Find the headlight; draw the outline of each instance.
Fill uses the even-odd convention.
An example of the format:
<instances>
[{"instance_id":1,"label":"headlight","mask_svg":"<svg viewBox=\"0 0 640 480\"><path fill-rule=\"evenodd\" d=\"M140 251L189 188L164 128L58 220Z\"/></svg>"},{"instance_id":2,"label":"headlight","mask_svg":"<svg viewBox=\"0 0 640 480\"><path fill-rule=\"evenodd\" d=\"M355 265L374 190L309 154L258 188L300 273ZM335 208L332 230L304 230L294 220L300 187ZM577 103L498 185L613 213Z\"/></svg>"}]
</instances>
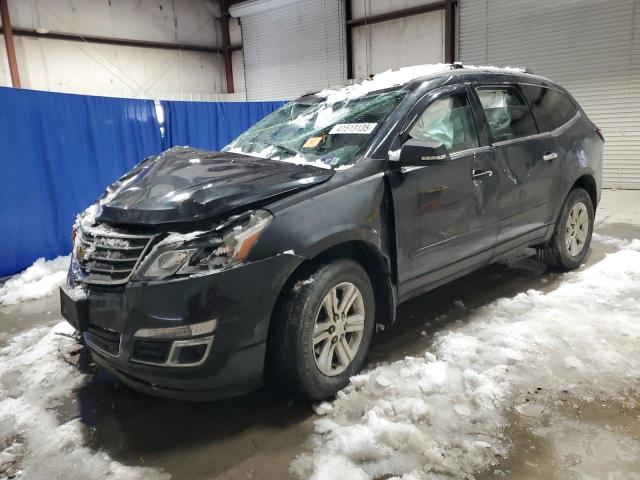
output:
<instances>
[{"instance_id":1,"label":"headlight","mask_svg":"<svg viewBox=\"0 0 640 480\"><path fill-rule=\"evenodd\" d=\"M229 221L210 231L196 235L190 234L182 237L171 235L157 245L149 259L142 265L140 277L146 279L160 279L175 275L183 275L202 274L229 268L245 261L256 242L274 217L266 210L257 210Z\"/></svg>"}]
</instances>

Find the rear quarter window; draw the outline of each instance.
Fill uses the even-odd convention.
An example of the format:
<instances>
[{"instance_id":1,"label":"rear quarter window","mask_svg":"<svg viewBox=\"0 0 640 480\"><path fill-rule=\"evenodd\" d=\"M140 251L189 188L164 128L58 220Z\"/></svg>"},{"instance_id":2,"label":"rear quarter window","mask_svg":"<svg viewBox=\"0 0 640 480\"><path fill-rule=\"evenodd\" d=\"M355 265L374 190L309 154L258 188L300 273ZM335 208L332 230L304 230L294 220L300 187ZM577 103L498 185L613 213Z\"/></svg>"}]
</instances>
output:
<instances>
[{"instance_id":1,"label":"rear quarter window","mask_svg":"<svg viewBox=\"0 0 640 480\"><path fill-rule=\"evenodd\" d=\"M535 117L541 132L548 132L556 129L570 121L577 114L577 109L572 100L565 94L557 90L540 86L530 85L521 85L522 90L530 103Z\"/></svg>"},{"instance_id":2,"label":"rear quarter window","mask_svg":"<svg viewBox=\"0 0 640 480\"><path fill-rule=\"evenodd\" d=\"M483 108L494 142L509 140L534 135L538 133L532 113L525 99L515 87L478 87L476 91Z\"/></svg>"}]
</instances>

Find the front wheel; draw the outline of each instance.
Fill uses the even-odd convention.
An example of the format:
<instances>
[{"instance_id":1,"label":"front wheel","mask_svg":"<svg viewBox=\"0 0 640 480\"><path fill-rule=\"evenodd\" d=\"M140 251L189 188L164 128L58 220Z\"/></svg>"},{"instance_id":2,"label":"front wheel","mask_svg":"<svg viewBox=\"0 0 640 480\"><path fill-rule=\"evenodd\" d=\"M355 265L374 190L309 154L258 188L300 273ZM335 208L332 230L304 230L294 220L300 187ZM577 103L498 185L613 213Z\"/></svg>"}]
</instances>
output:
<instances>
[{"instance_id":1,"label":"front wheel","mask_svg":"<svg viewBox=\"0 0 640 480\"><path fill-rule=\"evenodd\" d=\"M544 252L545 263L569 270L579 267L583 262L588 252L593 231L594 217L594 208L591 198L584 189L576 188L570 192L566 199L559 217L556 223L553 236Z\"/></svg>"},{"instance_id":2,"label":"front wheel","mask_svg":"<svg viewBox=\"0 0 640 480\"><path fill-rule=\"evenodd\" d=\"M309 279L297 281L282 297L272 320L274 325L269 338L269 366L272 379L287 390L314 399L322 399L333 395L348 384L349 378L361 369L370 344L374 328L375 308L373 290L366 271L354 261L342 259L319 266Z\"/></svg>"}]
</instances>

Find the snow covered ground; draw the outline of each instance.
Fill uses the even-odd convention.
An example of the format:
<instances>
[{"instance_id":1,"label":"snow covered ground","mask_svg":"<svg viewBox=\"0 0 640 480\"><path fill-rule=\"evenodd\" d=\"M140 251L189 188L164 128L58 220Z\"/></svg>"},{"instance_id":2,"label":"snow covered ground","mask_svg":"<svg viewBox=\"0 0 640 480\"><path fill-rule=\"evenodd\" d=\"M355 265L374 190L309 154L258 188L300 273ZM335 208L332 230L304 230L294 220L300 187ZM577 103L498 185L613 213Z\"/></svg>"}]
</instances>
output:
<instances>
[{"instance_id":1,"label":"snow covered ground","mask_svg":"<svg viewBox=\"0 0 640 480\"><path fill-rule=\"evenodd\" d=\"M0 305L13 305L28 300L33 300L45 297L52 294L64 282L66 278L70 260L70 255L65 256L60 256L52 260L46 260L42 258L37 259L30 267L6 281L0 288Z\"/></svg>"},{"instance_id":2,"label":"snow covered ground","mask_svg":"<svg viewBox=\"0 0 640 480\"><path fill-rule=\"evenodd\" d=\"M459 302L450 309L464 312L464 322L441 322L432 344L426 334L424 353L390 363L377 364L352 379L352 384L334 400L316 406L315 430L310 447L291 464L291 471L300 478L325 479L395 479L414 480L478 476L482 478L569 478L625 480L640 480L640 428L638 414L640 403L640 249L640 240L625 240L603 233L593 235L599 260L603 249L612 252L591 266L562 276L551 288L542 281L541 288L492 302L474 311ZM0 352L0 480L15 476L26 479L169 479L169 475L159 468L128 467L110 457L106 452L86 447L86 426L80 418L65 422L56 413L58 407L91 379L74 366L78 354L74 340L56 333L71 334L71 328L62 321L54 326L32 328L14 336ZM55 286L64 280L69 258L62 257L50 262L41 261L0 287L0 304L17 303L55 292ZM522 445L513 445L513 428L525 431L530 437L544 439L565 470L561 477L555 469L545 475L513 475L505 465L505 458L522 462ZM628 411L625 428L617 428L612 419L590 421L586 409L601 413L607 408ZM181 445L175 455L199 458L187 445ZM233 445L252 444L252 439L239 437ZM201 449L206 462L216 462L207 449ZM281 455L287 464L294 455L287 450ZM145 465L159 465L159 458ZM261 478L257 469L252 478Z\"/></svg>"},{"instance_id":3,"label":"snow covered ground","mask_svg":"<svg viewBox=\"0 0 640 480\"><path fill-rule=\"evenodd\" d=\"M509 453L502 433L507 424L506 414L512 409L520 416L538 418L553 407L559 394L568 394L583 401L614 400L636 407L634 397L640 391L640 240L626 242L603 237L598 238L622 248L591 267L565 275L558 288L547 293L533 290L493 302L474 312L468 322L439 333L431 350L422 356L381 365L352 379L351 384L333 402L320 404L316 410L321 417L315 422L314 447L312 453L301 455L292 465L292 470L302 478L329 480L347 478L357 480L383 478L394 475L405 480L448 478L463 478L486 468ZM636 466L640 460L640 440L626 438L626 460ZM549 428L562 428L551 421L551 427L538 429L541 435L549 434ZM639 477L612 472L614 478L635 479Z\"/></svg>"},{"instance_id":4,"label":"snow covered ground","mask_svg":"<svg viewBox=\"0 0 640 480\"><path fill-rule=\"evenodd\" d=\"M0 479L18 477L31 480L50 480L54 479L75 480L110 479L137 480L153 479L166 480L169 476L155 469L124 466L112 460L106 453L94 451L84 446L84 427L79 418L60 425L53 407L73 391L83 385L87 378L73 364L73 357L78 351L75 341L58 333L72 335L73 329L65 322L61 322L52 328L48 327L35 328L15 337L11 343L0 351Z\"/></svg>"}]
</instances>

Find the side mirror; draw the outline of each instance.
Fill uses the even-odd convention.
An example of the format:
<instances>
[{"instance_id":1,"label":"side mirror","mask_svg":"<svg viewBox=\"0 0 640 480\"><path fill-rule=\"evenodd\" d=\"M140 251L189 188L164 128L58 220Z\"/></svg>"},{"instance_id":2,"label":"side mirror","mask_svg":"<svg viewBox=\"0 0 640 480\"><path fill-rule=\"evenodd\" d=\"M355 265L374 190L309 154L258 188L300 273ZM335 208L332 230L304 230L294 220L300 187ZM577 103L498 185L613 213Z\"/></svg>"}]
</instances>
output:
<instances>
[{"instance_id":1,"label":"side mirror","mask_svg":"<svg viewBox=\"0 0 640 480\"><path fill-rule=\"evenodd\" d=\"M442 143L411 139L402 145L398 158L400 166L426 166L430 164L439 164L450 160L449 154L446 148Z\"/></svg>"}]
</instances>

